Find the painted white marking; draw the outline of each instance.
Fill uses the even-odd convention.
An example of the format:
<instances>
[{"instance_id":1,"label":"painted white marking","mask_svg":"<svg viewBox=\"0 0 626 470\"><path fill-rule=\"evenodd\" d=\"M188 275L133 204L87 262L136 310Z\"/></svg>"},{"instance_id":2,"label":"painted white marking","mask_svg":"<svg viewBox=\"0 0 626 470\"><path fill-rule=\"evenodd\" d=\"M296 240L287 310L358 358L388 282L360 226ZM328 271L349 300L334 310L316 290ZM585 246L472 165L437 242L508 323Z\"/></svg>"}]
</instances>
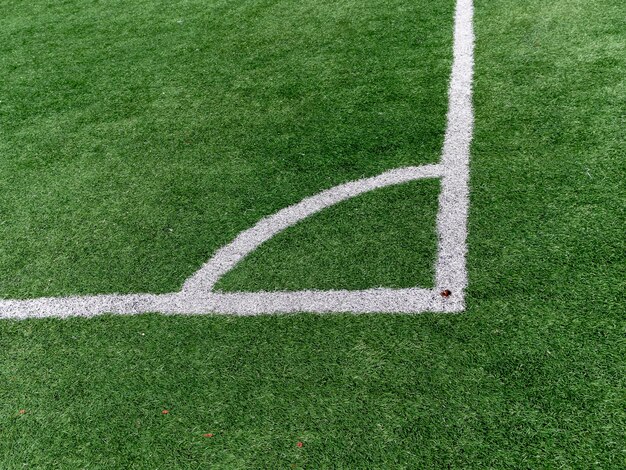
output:
<instances>
[{"instance_id":1,"label":"painted white marking","mask_svg":"<svg viewBox=\"0 0 626 470\"><path fill-rule=\"evenodd\" d=\"M296 204L283 209L269 217L263 219L251 228L242 232L229 244L218 250L210 260L198 271L185 282L182 289L184 293L196 293L200 294L212 291L217 281L246 256L272 237L289 227L319 211L363 193L387 186L399 184L424 178L443 177L443 168L439 165L426 165L418 167L408 167L389 171L374 177L354 181L339 185L307 198Z\"/></svg>"},{"instance_id":2,"label":"painted white marking","mask_svg":"<svg viewBox=\"0 0 626 470\"><path fill-rule=\"evenodd\" d=\"M90 317L106 313L128 315L150 312L169 314L208 314L212 313L242 315L301 312L334 313L355 313L382 312L386 313L455 312L464 310L464 290L467 285L466 254L467 221L469 201L469 156L473 127L472 89L474 37L473 32L473 0L457 0L454 24L453 62L448 97L447 123L441 160L439 164L394 169L376 176L342 184L305 199L268 217L241 233L230 243L217 251L205 265L185 282L180 292L157 295L153 294L103 295L12 300L0 300L0 318L13 319L56 317ZM435 289L382 289L278 292L243 292L225 293L213 291L216 282L246 256L275 235L320 210L372 190L426 178L442 178L437 224L439 238ZM444 297L439 294L448 289L451 295Z\"/></svg>"}]
</instances>

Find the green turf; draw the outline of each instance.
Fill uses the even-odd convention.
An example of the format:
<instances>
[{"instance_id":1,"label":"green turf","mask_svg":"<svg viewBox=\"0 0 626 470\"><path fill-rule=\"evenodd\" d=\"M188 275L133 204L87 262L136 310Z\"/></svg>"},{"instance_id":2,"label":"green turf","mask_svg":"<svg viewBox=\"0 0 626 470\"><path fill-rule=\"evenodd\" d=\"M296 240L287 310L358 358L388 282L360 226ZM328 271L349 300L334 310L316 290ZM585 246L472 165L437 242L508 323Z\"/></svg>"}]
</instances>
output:
<instances>
[{"instance_id":1,"label":"green turf","mask_svg":"<svg viewBox=\"0 0 626 470\"><path fill-rule=\"evenodd\" d=\"M377 0L202 1L169 2L149 0L106 2L4 2L0 19L0 178L0 296L17 298L53 295L174 291L220 247L263 217L336 184L379 173L387 169L436 161L442 144L446 109L446 87L450 69L453 0L429 1L388 0L382 5Z\"/></svg>"},{"instance_id":2,"label":"green turf","mask_svg":"<svg viewBox=\"0 0 626 470\"><path fill-rule=\"evenodd\" d=\"M141 316L137 317L0 322L0 468L618 468L626 466L626 328L623 305L626 269L623 111L626 103L623 9L621 0L476 1L476 133L472 152L468 308L464 314L322 316L309 314L247 318ZM86 214L67 215L63 205L105 186L111 195L85 211L114 213L115 202L127 197L117 219L151 227L156 219L134 220L146 198L157 208L191 192L215 164L223 172L215 184L232 188L230 212L239 214L234 222L215 206L207 213L200 202L172 206L168 217L191 211L203 237L210 227L218 245L265 213L299 199L300 183L281 196L265 196L242 216L250 180L274 173L230 163L233 153L204 163L207 173L182 171L195 161L193 152L177 159L153 142L145 146L160 157L141 161L140 138L133 145L107 127L101 138L119 152L51 163L44 160L54 140L70 147L76 142L54 133L55 119L31 116L18 152L15 142L20 110L7 111L5 82L2 78L2 193L2 295L101 290L129 281L129 288L173 285L175 260L190 257L189 266L202 261L193 238L181 238L171 258L154 269L147 254L139 270L107 282L106 269L116 273L133 264L110 253L111 268L97 268L96 256L89 265L103 277L95 280L67 274L69 250L46 268L30 267L43 247L49 250L46 260L64 243L78 243L71 236L55 238L54 232ZM40 37L28 30L31 2L12 10L4 1L2 23L2 74L7 70L6 37L23 41ZM101 232L92 224L83 228L92 244L131 246L125 256L133 256L139 245L130 228L112 242L113 224ZM129 183L106 186L94 163L102 159L142 171ZM330 175L359 176L381 163L360 159L361 170L343 171L339 159ZM162 72L163 61L145 62L147 94ZM159 171L154 162L167 163L167 183L160 189L156 175L146 189L138 183ZM173 17L165 7L137 7L133 16ZM7 19L24 15L21 35L7 33ZM241 4L222 3L219 12L229 19ZM70 98L51 95L40 113ZM11 188L23 186L30 180L33 193L29 197ZM296 181L313 188L315 170ZM258 13L287 3L258 2ZM77 117L75 132L86 133L91 128ZM269 124L248 139L272 135ZM192 119L183 94L179 113ZM29 222L28 214L44 204L44 211ZM160 270L169 281L147 281ZM71 168L93 171L82 179ZM189 134L195 146L206 134ZM147 128L157 124L146 111ZM50 21L45 28L60 28L58 21ZM83 277L87 264L75 266ZM36 19L51 14L40 10ZM153 246L143 253L160 252Z\"/></svg>"},{"instance_id":3,"label":"green turf","mask_svg":"<svg viewBox=\"0 0 626 470\"><path fill-rule=\"evenodd\" d=\"M376 190L327 209L272 238L224 276L216 286L216 290L233 291L266 291L312 289L365 289L373 287L387 287L404 288L417 286L427 288L433 286L437 246L436 225L438 180L424 180Z\"/></svg>"}]
</instances>

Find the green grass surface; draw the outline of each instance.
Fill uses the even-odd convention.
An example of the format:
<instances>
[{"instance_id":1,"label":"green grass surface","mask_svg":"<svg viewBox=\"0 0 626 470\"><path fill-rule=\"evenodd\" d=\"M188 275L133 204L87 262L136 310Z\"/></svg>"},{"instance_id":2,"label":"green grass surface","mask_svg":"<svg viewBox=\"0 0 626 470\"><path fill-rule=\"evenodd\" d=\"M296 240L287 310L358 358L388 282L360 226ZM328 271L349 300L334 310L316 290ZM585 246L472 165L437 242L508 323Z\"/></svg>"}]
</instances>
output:
<instances>
[{"instance_id":1,"label":"green grass surface","mask_svg":"<svg viewBox=\"0 0 626 470\"><path fill-rule=\"evenodd\" d=\"M373 1L190 1L177 3L146 0L110 2L3 2L0 23L0 214L0 296L25 298L46 295L174 291L220 247L261 218L326 188L392 168L436 161L442 145L451 54L453 0L409 2L405 0Z\"/></svg>"},{"instance_id":2,"label":"green grass surface","mask_svg":"<svg viewBox=\"0 0 626 470\"><path fill-rule=\"evenodd\" d=\"M626 328L623 305L626 269L623 111L626 103L623 9L619 0L476 1L475 141L472 149L468 309L462 314L323 316L308 314L251 318L141 316L137 317L0 322L0 468L622 468L626 463ZM230 101L201 71L173 38L178 18L225 27L188 33L196 39L212 34L227 52L231 40L254 45L264 20L266 31L297 43L295 2L224 2L190 19L179 13L198 5L190 2L167 6L133 1L117 31L94 2L92 29L72 19L72 3L54 7L2 3L0 106L2 119L0 292L5 296L98 291L173 288L218 246L262 216L322 187L395 165L432 161L439 143L440 99L431 113L424 88L397 85L424 105L411 104L384 131L431 144L403 159L368 147L379 129L373 116L358 113L338 139L351 137L350 129L366 129L354 141L364 158L347 146L336 159L321 151L310 161L281 157L291 144L276 138L277 131L299 125L299 119L281 121L260 76L248 83L256 100ZM91 73L86 90L98 98L46 92L58 69L36 72L50 62L38 44L68 39L62 28L95 41L81 43L85 53L120 50L116 66L96 55L85 65L58 46L77 79ZM403 3L407 39L428 26L448 46L450 4L391 2L378 9L341 1L348 24ZM407 61L374 38L392 40L404 37L385 22L372 38L366 28L319 22L360 46L361 59L399 60L378 69L389 76ZM292 145L327 145L317 139L343 120L319 100L322 92L297 111L316 109ZM415 62L399 75L405 80L420 80L418 62L430 59L429 49L414 43ZM234 78L253 69L224 52L222 72ZM106 76L93 67L119 67L127 61L135 66L106 89ZM176 74L187 86L170 85L180 93L158 101L167 77ZM207 87L216 87L200 108L226 112L220 119L193 106ZM320 67L309 76L285 69L303 87L315 84ZM348 81L331 102L340 104L359 87ZM189 231L184 236L164 229L182 217ZM308 222L313 226L349 208L338 206ZM144 48L130 45L153 46L162 56L138 59ZM330 4L302 2L323 18ZM7 74L17 59L40 65ZM322 43L313 41L294 56L322 51ZM420 24L424 10L446 18ZM212 118L220 122L222 134L207 132ZM25 45L15 54L6 39ZM232 153L203 149L231 145ZM448 77L430 64L425 73ZM424 76L421 86L442 90ZM249 277L235 280L233 287L249 285ZM324 30L309 24L311 39ZM106 104L109 94L127 105ZM374 94L382 107L391 97ZM231 127L230 112L243 121ZM237 135L240 124L253 133ZM270 59L260 54L259 68Z\"/></svg>"}]
</instances>

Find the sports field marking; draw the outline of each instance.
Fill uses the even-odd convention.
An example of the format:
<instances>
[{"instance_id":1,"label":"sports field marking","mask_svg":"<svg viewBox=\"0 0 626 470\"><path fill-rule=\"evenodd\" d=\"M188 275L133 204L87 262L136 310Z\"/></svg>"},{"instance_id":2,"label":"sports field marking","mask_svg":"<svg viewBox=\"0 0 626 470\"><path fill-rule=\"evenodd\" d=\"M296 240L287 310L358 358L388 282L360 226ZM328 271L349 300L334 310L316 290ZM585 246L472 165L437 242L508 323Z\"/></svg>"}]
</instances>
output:
<instances>
[{"instance_id":1,"label":"sports field marking","mask_svg":"<svg viewBox=\"0 0 626 470\"><path fill-rule=\"evenodd\" d=\"M180 292L165 294L104 295L42 298L27 300L0 300L0 318L13 319L56 317L89 317L106 313L125 315L153 312L168 314L218 314L249 315L298 312L341 313L385 312L389 313L458 312L464 309L464 290L467 284L466 255L467 220L469 200L469 154L473 128L472 90L474 37L473 32L473 0L457 0L454 24L453 62L449 87L447 122L441 160L439 164L394 169L376 176L342 184L318 193L261 220L251 228L240 233L233 241L217 251L208 262L185 282ZM437 221L438 243L435 288L345 290L277 292L243 292L225 293L213 291L216 282L246 256L275 235L316 212L358 195L375 189L425 178L442 178Z\"/></svg>"}]
</instances>

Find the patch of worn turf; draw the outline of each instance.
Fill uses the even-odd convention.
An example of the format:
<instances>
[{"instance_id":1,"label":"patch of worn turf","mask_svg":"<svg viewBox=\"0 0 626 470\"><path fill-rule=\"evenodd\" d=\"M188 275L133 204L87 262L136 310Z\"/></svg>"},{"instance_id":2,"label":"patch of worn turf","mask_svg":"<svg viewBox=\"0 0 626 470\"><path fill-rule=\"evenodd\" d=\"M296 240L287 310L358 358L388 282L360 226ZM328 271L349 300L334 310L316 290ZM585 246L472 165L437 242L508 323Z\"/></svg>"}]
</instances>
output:
<instances>
[{"instance_id":1,"label":"patch of worn turf","mask_svg":"<svg viewBox=\"0 0 626 470\"><path fill-rule=\"evenodd\" d=\"M0 460L2 468L208 468L623 468L625 463L626 327L623 310L625 270L623 120L626 96L623 45L622 2L615 0L498 1L476 0L476 131L472 157L468 309L462 314L323 316L309 314L250 318L142 316L138 317L0 322Z\"/></svg>"},{"instance_id":2,"label":"patch of worn turf","mask_svg":"<svg viewBox=\"0 0 626 470\"><path fill-rule=\"evenodd\" d=\"M216 286L216 290L235 291L263 291L316 289L363 289L375 287L432 287L434 283L434 270L437 248L436 221L439 180L424 180L376 190L326 209L269 240L228 273Z\"/></svg>"},{"instance_id":3,"label":"patch of worn turf","mask_svg":"<svg viewBox=\"0 0 626 470\"><path fill-rule=\"evenodd\" d=\"M92 293L174 292L217 249L263 217L336 184L380 173L386 169L437 161L443 139L451 49L453 0L433 2L390 1L249 0L241 2L207 1L166 2L153 0L74 2L2 2L0 33L0 296L13 298Z\"/></svg>"}]
</instances>

